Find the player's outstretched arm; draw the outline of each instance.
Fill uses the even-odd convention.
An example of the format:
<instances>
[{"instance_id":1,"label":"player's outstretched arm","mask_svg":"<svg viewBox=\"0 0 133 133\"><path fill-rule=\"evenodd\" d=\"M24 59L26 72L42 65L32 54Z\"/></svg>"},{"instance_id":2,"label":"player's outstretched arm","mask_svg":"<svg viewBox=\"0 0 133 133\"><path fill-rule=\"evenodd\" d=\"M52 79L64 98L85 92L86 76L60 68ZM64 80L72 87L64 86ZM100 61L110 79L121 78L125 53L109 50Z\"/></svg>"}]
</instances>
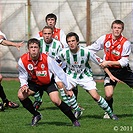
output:
<instances>
[{"instance_id":1,"label":"player's outstretched arm","mask_svg":"<svg viewBox=\"0 0 133 133\"><path fill-rule=\"evenodd\" d=\"M112 81L115 82L115 81L120 82L120 80L114 76L112 74L109 70L108 68L103 68L104 70L109 76Z\"/></svg>"},{"instance_id":2,"label":"player's outstretched arm","mask_svg":"<svg viewBox=\"0 0 133 133\"><path fill-rule=\"evenodd\" d=\"M20 47L22 47L24 43L25 42L15 43L14 42L2 39L0 39L0 44L4 45L5 46L13 46L17 48L19 51L20 49Z\"/></svg>"}]
</instances>

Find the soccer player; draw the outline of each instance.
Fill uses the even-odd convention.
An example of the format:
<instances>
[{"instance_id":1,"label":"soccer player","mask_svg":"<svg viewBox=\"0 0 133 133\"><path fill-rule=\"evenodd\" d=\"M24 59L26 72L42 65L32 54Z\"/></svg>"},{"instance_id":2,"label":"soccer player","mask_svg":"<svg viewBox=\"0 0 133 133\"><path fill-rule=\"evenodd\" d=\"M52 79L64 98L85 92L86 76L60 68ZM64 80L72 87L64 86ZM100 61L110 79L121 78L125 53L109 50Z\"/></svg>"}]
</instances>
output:
<instances>
[{"instance_id":1,"label":"soccer player","mask_svg":"<svg viewBox=\"0 0 133 133\"><path fill-rule=\"evenodd\" d=\"M124 23L120 20L115 20L114 22L113 20L111 27L112 33L107 34L102 36L95 41L92 45L88 46L89 50L90 50L96 53L97 52L100 50L104 50L104 60L102 64L101 62L101 65L104 69L104 67L108 67L108 68L113 75L117 78L125 83L130 87L133 88L133 73L130 68L129 63L129 55L131 51L131 44L122 34L122 33L124 29ZM117 81L113 82L108 75L107 73L105 76L104 82L105 94L105 98L107 102L113 111L113 94ZM105 113L104 118L110 118L106 112Z\"/></svg>"},{"instance_id":2,"label":"soccer player","mask_svg":"<svg viewBox=\"0 0 133 133\"><path fill-rule=\"evenodd\" d=\"M1 84L2 80L2 76L0 73L0 97L2 100L4 108L5 110L5 107L15 108L19 107L19 104L16 103L8 100L5 93L2 85ZM6 46L12 46L17 47L18 51L22 45L23 47L23 42L19 43L16 43L6 40L6 38L5 34L0 31L0 44Z\"/></svg>"},{"instance_id":3,"label":"soccer player","mask_svg":"<svg viewBox=\"0 0 133 133\"><path fill-rule=\"evenodd\" d=\"M29 40L27 44L28 46L28 50L29 52L22 55L18 62L18 66L20 85L21 83L20 88L18 92L18 97L24 108L26 108L32 115L33 113L32 126L35 126L41 118L41 114L34 108L32 102L29 97L29 96L42 89L47 92L52 102L69 118L72 122L74 126L80 126L80 124L77 120L72 112L70 107L59 98L59 95L58 90L55 85L54 78L54 76L58 76L60 79L64 84L68 91L71 91L72 86L69 82L69 80L66 75L62 68L59 66L55 60L43 53L40 53L40 41L34 38L33 38Z\"/></svg>"},{"instance_id":4,"label":"soccer player","mask_svg":"<svg viewBox=\"0 0 133 133\"><path fill-rule=\"evenodd\" d=\"M46 15L45 19L47 26L48 26L52 27L53 31L53 33L52 37L55 39L60 41L62 45L63 49L64 48L68 47L68 45L66 41L66 36L63 30L59 28L56 27L57 20L57 16L55 14L51 13L50 13ZM42 99L40 95L42 95L42 93L41 91L39 95L38 91L34 96L35 97L35 101L34 106L38 109L42 103ZM74 87L73 90L74 94L76 98L77 101L78 90L78 87ZM43 36L42 30L41 30L36 37L37 38L39 38ZM64 91L63 92L62 90L61 95L64 95L64 99L66 98L65 94L66 95ZM80 108L83 110L84 110L81 106ZM62 67L65 67L65 64L63 64L64 66ZM67 102L67 99L66 100Z\"/></svg>"},{"instance_id":5,"label":"soccer player","mask_svg":"<svg viewBox=\"0 0 133 133\"><path fill-rule=\"evenodd\" d=\"M62 45L63 48L68 47L68 45L66 41L66 36L63 30L59 28L56 27L57 17L55 14L51 13L50 13L46 15L45 19L47 26L49 26L53 29L53 33L52 38L53 38L60 41ZM38 92L34 95L35 99L34 106L36 109L40 109L39 108L42 103L42 98L43 92ZM78 90L78 89L79 88L75 87L72 89L76 98L77 101ZM61 93L61 94L66 102L68 103L68 98L67 100L66 95L63 89L62 92L60 89ZM43 36L43 34L42 30L41 30L36 37L37 39ZM62 65L64 69L65 71L65 63ZM81 106L79 107L83 110L84 110ZM74 105L73 105L73 106L77 107ZM63 87L58 87L61 88Z\"/></svg>"},{"instance_id":6,"label":"soccer player","mask_svg":"<svg viewBox=\"0 0 133 133\"><path fill-rule=\"evenodd\" d=\"M65 64L61 62L58 58L58 53L63 49L61 44L60 41L57 40L52 38L52 35L53 31L52 27L48 26L45 26L42 31L42 35L43 34L41 38L39 38L41 45L41 52L44 53L48 54L51 57L57 61L62 68L63 69L67 68L66 67L66 65L63 65ZM67 96L65 92L65 88L61 80L56 76L55 79L57 85L59 89L61 95L65 103L67 103L70 107L71 105L71 108L75 110L76 113L78 111L80 114L81 117L82 112L78 104L77 103L76 98L74 94L73 95L72 97Z\"/></svg>"},{"instance_id":7,"label":"soccer player","mask_svg":"<svg viewBox=\"0 0 133 133\"><path fill-rule=\"evenodd\" d=\"M57 16L55 14L51 13L49 15L48 13L46 17L45 18L46 24L51 27L53 28L53 36L52 37L56 39L57 40L58 40L62 43L63 47L67 47L68 46L66 42L66 36L63 30L59 28L56 28ZM38 33L37 38L42 37L43 33L42 34L42 30Z\"/></svg>"},{"instance_id":8,"label":"soccer player","mask_svg":"<svg viewBox=\"0 0 133 133\"><path fill-rule=\"evenodd\" d=\"M66 72L70 79L70 83L74 86L79 85L85 89L98 104L103 110L105 110L112 119L116 120L118 119L113 113L111 109L108 105L106 101L105 101L103 97L98 94L95 81L93 79L91 68L89 64L89 60L91 60L99 65L102 61L102 59L101 59L94 54L90 53L87 49L81 46L79 46L79 37L76 33L72 32L71 32L66 35L66 40L68 44L69 47L64 49L60 52L59 56L61 60L66 62L67 67L66 68ZM107 68L103 69L115 80L117 80L117 78L116 78L109 72ZM71 91L68 95L72 95Z\"/></svg>"}]
</instances>

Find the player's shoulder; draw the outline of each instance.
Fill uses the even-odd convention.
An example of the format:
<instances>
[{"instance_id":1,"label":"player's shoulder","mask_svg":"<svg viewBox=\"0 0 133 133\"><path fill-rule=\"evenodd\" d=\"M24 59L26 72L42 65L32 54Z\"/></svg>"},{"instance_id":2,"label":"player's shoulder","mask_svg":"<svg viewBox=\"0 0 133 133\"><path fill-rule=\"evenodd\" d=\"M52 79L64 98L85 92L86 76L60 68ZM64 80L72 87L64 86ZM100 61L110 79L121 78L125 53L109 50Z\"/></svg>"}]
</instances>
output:
<instances>
[{"instance_id":1,"label":"player's shoulder","mask_svg":"<svg viewBox=\"0 0 133 133\"><path fill-rule=\"evenodd\" d=\"M81 46L79 46L80 50L87 51L88 50L87 47Z\"/></svg>"},{"instance_id":2,"label":"player's shoulder","mask_svg":"<svg viewBox=\"0 0 133 133\"><path fill-rule=\"evenodd\" d=\"M62 46L61 42L58 40L54 38L53 39L53 43L57 43L55 44L60 45Z\"/></svg>"},{"instance_id":3,"label":"player's shoulder","mask_svg":"<svg viewBox=\"0 0 133 133\"><path fill-rule=\"evenodd\" d=\"M43 37L39 37L36 39L40 40L43 40Z\"/></svg>"},{"instance_id":4,"label":"player's shoulder","mask_svg":"<svg viewBox=\"0 0 133 133\"><path fill-rule=\"evenodd\" d=\"M26 62L29 58L29 53L27 53L29 52L25 53L22 55L21 56L18 61L18 63Z\"/></svg>"},{"instance_id":5,"label":"player's shoulder","mask_svg":"<svg viewBox=\"0 0 133 133\"><path fill-rule=\"evenodd\" d=\"M67 53L66 52L66 51L70 51L69 47L67 47L63 48L60 52L63 54Z\"/></svg>"},{"instance_id":6,"label":"player's shoulder","mask_svg":"<svg viewBox=\"0 0 133 133\"><path fill-rule=\"evenodd\" d=\"M85 54L88 55L88 53L90 53L89 49L87 48L88 47L80 46L81 53L83 50Z\"/></svg>"},{"instance_id":7,"label":"player's shoulder","mask_svg":"<svg viewBox=\"0 0 133 133\"><path fill-rule=\"evenodd\" d=\"M21 56L21 60L22 59L28 58L29 54L28 52L26 53L25 53Z\"/></svg>"}]
</instances>

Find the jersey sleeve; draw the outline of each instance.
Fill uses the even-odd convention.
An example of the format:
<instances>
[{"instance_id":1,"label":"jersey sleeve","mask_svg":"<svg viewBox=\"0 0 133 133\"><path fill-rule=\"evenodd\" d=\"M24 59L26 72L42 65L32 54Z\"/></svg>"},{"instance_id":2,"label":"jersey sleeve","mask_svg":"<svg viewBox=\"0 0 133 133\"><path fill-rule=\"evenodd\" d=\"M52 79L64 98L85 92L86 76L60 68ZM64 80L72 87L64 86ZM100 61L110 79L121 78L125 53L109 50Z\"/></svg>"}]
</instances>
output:
<instances>
[{"instance_id":1,"label":"jersey sleeve","mask_svg":"<svg viewBox=\"0 0 133 133\"><path fill-rule=\"evenodd\" d=\"M102 36L95 41L95 42L88 46L87 47L89 50L90 51L94 53L98 52L99 50L103 50L104 48L104 43L106 35L104 35Z\"/></svg>"},{"instance_id":2,"label":"jersey sleeve","mask_svg":"<svg viewBox=\"0 0 133 133\"><path fill-rule=\"evenodd\" d=\"M69 81L69 77L68 79L67 75L63 70L57 63L57 62L50 57L46 58L48 59L48 63L49 71L59 78L64 84L67 90L71 90L73 87Z\"/></svg>"},{"instance_id":3,"label":"jersey sleeve","mask_svg":"<svg viewBox=\"0 0 133 133\"><path fill-rule=\"evenodd\" d=\"M129 56L129 55L131 52L131 43L128 41L126 41L123 46L123 48L122 55L120 55L124 57L125 56Z\"/></svg>"},{"instance_id":4,"label":"jersey sleeve","mask_svg":"<svg viewBox=\"0 0 133 133\"><path fill-rule=\"evenodd\" d=\"M29 86L28 85L28 81L27 83L28 77L28 73L25 68L22 62L21 57L18 62L18 67L19 75L20 85L21 87L25 85Z\"/></svg>"},{"instance_id":5,"label":"jersey sleeve","mask_svg":"<svg viewBox=\"0 0 133 133\"><path fill-rule=\"evenodd\" d=\"M123 46L123 51L122 52L121 59L117 61L120 63L121 67L123 67L128 66L129 62L129 56L131 52L131 43L128 41L126 41Z\"/></svg>"},{"instance_id":6,"label":"jersey sleeve","mask_svg":"<svg viewBox=\"0 0 133 133\"><path fill-rule=\"evenodd\" d=\"M104 61L98 56L94 53L90 51L90 60L94 62L94 63L98 65L102 62Z\"/></svg>"}]
</instances>

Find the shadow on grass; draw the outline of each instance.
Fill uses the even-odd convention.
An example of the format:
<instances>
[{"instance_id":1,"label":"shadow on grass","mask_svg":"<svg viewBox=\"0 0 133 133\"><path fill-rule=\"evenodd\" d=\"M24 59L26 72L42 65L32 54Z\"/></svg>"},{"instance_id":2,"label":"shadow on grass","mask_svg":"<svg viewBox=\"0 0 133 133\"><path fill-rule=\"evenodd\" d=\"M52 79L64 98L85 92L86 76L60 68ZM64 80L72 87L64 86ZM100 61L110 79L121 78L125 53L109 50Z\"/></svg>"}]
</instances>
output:
<instances>
[{"instance_id":1,"label":"shadow on grass","mask_svg":"<svg viewBox=\"0 0 133 133\"><path fill-rule=\"evenodd\" d=\"M37 125L33 126L34 127L38 126L41 125L39 126L45 125L49 125L62 126L73 126L71 122L69 123L56 121L51 122L53 121L49 122L45 122L39 121ZM32 127L30 123L24 125L28 126L27 125Z\"/></svg>"},{"instance_id":2,"label":"shadow on grass","mask_svg":"<svg viewBox=\"0 0 133 133\"><path fill-rule=\"evenodd\" d=\"M48 110L59 110L59 108L55 106L56 107L43 107L39 108L39 111Z\"/></svg>"},{"instance_id":3,"label":"shadow on grass","mask_svg":"<svg viewBox=\"0 0 133 133\"><path fill-rule=\"evenodd\" d=\"M133 119L133 114L121 114L117 115L118 117L119 118L128 117L132 117Z\"/></svg>"},{"instance_id":4,"label":"shadow on grass","mask_svg":"<svg viewBox=\"0 0 133 133\"><path fill-rule=\"evenodd\" d=\"M91 118L95 119L93 118L97 119L101 119L102 117L103 116L95 115L83 115L78 119L81 119Z\"/></svg>"},{"instance_id":5,"label":"shadow on grass","mask_svg":"<svg viewBox=\"0 0 133 133\"><path fill-rule=\"evenodd\" d=\"M78 119L83 119L90 118L95 119L93 118L98 119L103 119L103 116L97 115L83 115ZM116 116L119 118L124 118L129 117L133 118L133 115L131 114L120 114Z\"/></svg>"}]
</instances>

